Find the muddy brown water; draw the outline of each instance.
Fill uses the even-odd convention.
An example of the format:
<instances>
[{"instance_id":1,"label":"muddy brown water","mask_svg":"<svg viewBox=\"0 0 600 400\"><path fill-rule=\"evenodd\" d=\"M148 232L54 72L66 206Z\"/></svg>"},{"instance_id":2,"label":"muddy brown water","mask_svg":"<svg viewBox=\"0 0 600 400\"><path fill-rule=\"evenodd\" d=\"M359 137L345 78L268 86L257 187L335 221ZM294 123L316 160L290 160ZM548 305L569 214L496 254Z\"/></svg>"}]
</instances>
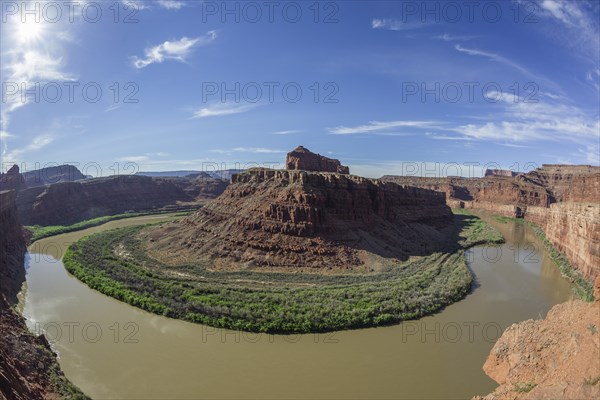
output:
<instances>
[{"instance_id":1,"label":"muddy brown water","mask_svg":"<svg viewBox=\"0 0 600 400\"><path fill-rule=\"evenodd\" d=\"M562 277L529 227L513 222L502 224L487 215L483 217L503 233L508 243L493 247L477 247L466 253L476 280L473 290L466 298L431 316L393 326L313 335L276 336L228 331L166 318L145 312L92 290L67 273L59 260L68 245L84 236L107 229L164 220L165 216L147 216L110 222L102 226L40 240L31 246L27 263L27 281L22 294L23 312L29 327L35 332L45 332L59 356L60 363L67 377L93 399L221 399L302 399L306 398L369 399L463 399L492 391L497 385L482 372L482 366L495 341L505 329L513 323L527 319L544 317L551 306L571 298L570 284Z\"/></svg>"}]
</instances>

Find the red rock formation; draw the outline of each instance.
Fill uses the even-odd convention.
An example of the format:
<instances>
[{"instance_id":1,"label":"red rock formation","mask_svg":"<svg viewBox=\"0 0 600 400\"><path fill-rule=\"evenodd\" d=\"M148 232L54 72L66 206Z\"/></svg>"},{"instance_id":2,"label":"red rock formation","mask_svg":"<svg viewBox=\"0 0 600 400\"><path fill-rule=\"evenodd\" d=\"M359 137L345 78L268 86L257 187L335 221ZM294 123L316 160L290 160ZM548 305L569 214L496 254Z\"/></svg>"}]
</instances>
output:
<instances>
[{"instance_id":1,"label":"red rock formation","mask_svg":"<svg viewBox=\"0 0 600 400\"><path fill-rule=\"evenodd\" d=\"M600 302L588 303L578 300L574 300L553 307L544 320L530 320L515 324L508 328L494 346L484 365L485 372L500 385L494 392L484 397L475 397L474 400L512 400L525 399L538 400L571 399L575 400L600 398L600 332ZM596 281L596 286L600 286L600 277Z\"/></svg>"},{"instance_id":2,"label":"red rock formation","mask_svg":"<svg viewBox=\"0 0 600 400\"><path fill-rule=\"evenodd\" d=\"M546 165L526 174L521 174L511 178L493 175L482 178L431 178L384 176L383 180L396 182L446 192L448 206L484 210L512 217L522 217L539 225L553 245L566 254L574 268L582 272L587 278L592 279L600 275L600 167L561 165Z\"/></svg>"},{"instance_id":3,"label":"red rock formation","mask_svg":"<svg viewBox=\"0 0 600 400\"><path fill-rule=\"evenodd\" d=\"M16 198L16 191L0 191L0 256L0 296L4 296L11 302L16 302L16 295L21 290L21 285L25 279L25 271L23 267L26 245L21 225L18 218L15 200Z\"/></svg>"},{"instance_id":4,"label":"red rock formation","mask_svg":"<svg viewBox=\"0 0 600 400\"><path fill-rule=\"evenodd\" d=\"M342 174L349 174L349 167L341 165L339 160L328 158L312 152L302 146L299 146L295 149L287 154L286 163L286 168L289 170L300 170L309 171L330 172Z\"/></svg>"},{"instance_id":5,"label":"red rock formation","mask_svg":"<svg viewBox=\"0 0 600 400\"><path fill-rule=\"evenodd\" d=\"M26 187L25 182L21 174L20 174L18 165L14 164L6 173L0 173L0 190L18 190L22 189Z\"/></svg>"},{"instance_id":6,"label":"red rock formation","mask_svg":"<svg viewBox=\"0 0 600 400\"><path fill-rule=\"evenodd\" d=\"M56 356L43 336L35 337L29 332L22 317L10 308L16 301L16 295L25 279L24 268L24 257L26 246L21 226L18 220L14 191L1 191L0 196L0 353L0 398L20 400L45 399L60 399L63 392L86 398L64 378L57 361Z\"/></svg>"},{"instance_id":7,"label":"red rock formation","mask_svg":"<svg viewBox=\"0 0 600 400\"><path fill-rule=\"evenodd\" d=\"M409 187L348 175L286 170L253 169L233 177L231 184L221 196L186 219L147 232L146 241L151 254L160 254L160 260L212 260L222 264L235 265L242 263L250 263L255 266L291 268L352 268L364 264L364 255L368 253L390 258L402 259L430 250L435 241L442 238L436 229L447 225L453 217L445 205L444 195L433 191Z\"/></svg>"},{"instance_id":8,"label":"red rock formation","mask_svg":"<svg viewBox=\"0 0 600 400\"><path fill-rule=\"evenodd\" d=\"M225 189L226 182L201 176L195 179L181 178L154 178L143 176L124 176L90 179L74 182L65 182L22 190L18 194L17 203L21 220L26 225L67 225L83 220L108 215L130 212L169 210L197 207L199 201L216 197Z\"/></svg>"}]
</instances>

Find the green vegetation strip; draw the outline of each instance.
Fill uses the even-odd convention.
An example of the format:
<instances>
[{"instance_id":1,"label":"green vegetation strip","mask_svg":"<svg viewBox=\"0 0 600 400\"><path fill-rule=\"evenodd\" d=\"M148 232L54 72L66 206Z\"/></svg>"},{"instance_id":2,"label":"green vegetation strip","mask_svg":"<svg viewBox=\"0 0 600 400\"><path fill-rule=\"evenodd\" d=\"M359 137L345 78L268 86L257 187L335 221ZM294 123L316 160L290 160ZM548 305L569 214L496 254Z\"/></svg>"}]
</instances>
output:
<instances>
[{"instance_id":1,"label":"green vegetation strip","mask_svg":"<svg viewBox=\"0 0 600 400\"><path fill-rule=\"evenodd\" d=\"M567 278L573 285L572 289L575 296L585 301L590 302L594 301L593 292L593 282L588 280L577 270L572 266L565 254L557 250L551 242L547 238L542 228L530 221L519 218L513 218L494 214L494 218L501 223L506 223L509 221L513 221L526 224L531 227L535 235L543 244L553 262L559 269L563 277Z\"/></svg>"},{"instance_id":2,"label":"green vegetation strip","mask_svg":"<svg viewBox=\"0 0 600 400\"><path fill-rule=\"evenodd\" d=\"M463 214L455 216L455 223L446 233L454 239L440 247L445 249L427 256L415 258L377 274L361 274L327 275L244 271L228 272L211 271L208 265L181 265L176 267L163 265L147 256L137 234L144 226L122 228L100 233L81 239L68 249L63 260L68 271L95 290L153 313L217 327L256 332L281 333L300 333L329 331L383 325L420 317L433 312L464 297L470 290L472 278L464 257L464 249L477 244L504 241L500 234L477 217Z\"/></svg>"},{"instance_id":3,"label":"green vegetation strip","mask_svg":"<svg viewBox=\"0 0 600 400\"><path fill-rule=\"evenodd\" d=\"M55 235L77 231L101 225L110 221L142 216L166 214L171 214L175 217L188 215L195 210L188 210L190 211L170 212L149 212L127 213L100 217L79 222L71 225L41 226L37 225L33 226L25 226L32 234L31 242Z\"/></svg>"}]
</instances>

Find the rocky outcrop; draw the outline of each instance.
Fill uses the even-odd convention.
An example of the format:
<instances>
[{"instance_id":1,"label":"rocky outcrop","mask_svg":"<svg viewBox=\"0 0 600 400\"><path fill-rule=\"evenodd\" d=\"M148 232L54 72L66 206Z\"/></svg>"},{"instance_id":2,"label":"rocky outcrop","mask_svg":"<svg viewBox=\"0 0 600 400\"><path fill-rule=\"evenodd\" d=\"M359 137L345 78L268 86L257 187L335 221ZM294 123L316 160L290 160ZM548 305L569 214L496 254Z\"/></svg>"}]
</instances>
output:
<instances>
[{"instance_id":1,"label":"rocky outcrop","mask_svg":"<svg viewBox=\"0 0 600 400\"><path fill-rule=\"evenodd\" d=\"M71 182L86 179L86 176L81 173L75 166L69 165L62 165L58 166L54 166L26 172L22 174L27 187L33 187L40 186L62 182Z\"/></svg>"},{"instance_id":2,"label":"rocky outcrop","mask_svg":"<svg viewBox=\"0 0 600 400\"><path fill-rule=\"evenodd\" d=\"M493 176L510 177L514 177L518 174L515 172L510 170L498 169L486 169L485 173L484 174L485 177Z\"/></svg>"},{"instance_id":3,"label":"rocky outcrop","mask_svg":"<svg viewBox=\"0 0 600 400\"><path fill-rule=\"evenodd\" d=\"M15 164L6 174L0 174L0 190L19 190L61 182L67 182L81 180L86 178L75 166L67 165L48 167L23 173L20 173L19 167Z\"/></svg>"},{"instance_id":4,"label":"rocky outcrop","mask_svg":"<svg viewBox=\"0 0 600 400\"><path fill-rule=\"evenodd\" d=\"M385 176L381 179L439 191L446 193L448 206L466 208L488 211L511 217L522 217L539 225L554 246L566 254L574 268L581 272L590 280L600 275L600 239L600 168L591 166L551 165L545 165L526 174L520 174L513 177L490 174L483 178L432 178Z\"/></svg>"},{"instance_id":5,"label":"rocky outcrop","mask_svg":"<svg viewBox=\"0 0 600 400\"><path fill-rule=\"evenodd\" d=\"M19 166L15 164L5 173L0 173L0 190L20 190L26 187L25 182L20 172Z\"/></svg>"},{"instance_id":6,"label":"rocky outcrop","mask_svg":"<svg viewBox=\"0 0 600 400\"><path fill-rule=\"evenodd\" d=\"M21 225L18 220L15 199L17 194L13 191L1 191L0 196L0 264L0 398L20 400L51 399L59 399L69 393L80 398L86 397L67 381L59 367L56 356L43 336L35 337L28 330L22 317L10 307L16 302L16 295L25 279L24 268L24 256L27 249Z\"/></svg>"},{"instance_id":7,"label":"rocky outcrop","mask_svg":"<svg viewBox=\"0 0 600 400\"><path fill-rule=\"evenodd\" d=\"M576 300L557 305L550 310L546 318L542 320L530 320L515 324L508 328L494 346L484 365L485 372L500 385L494 392L484 397L475 397L476 400L537 399L600 399L600 277L595 280L596 294L596 302L590 303Z\"/></svg>"},{"instance_id":8,"label":"rocky outcrop","mask_svg":"<svg viewBox=\"0 0 600 400\"><path fill-rule=\"evenodd\" d=\"M26 250L26 244L21 225L18 219L18 215L16 205L16 191L2 191L0 194L0 222L1 226L0 245L0 296L3 296L12 303L16 303L16 295L20 291L21 285L25 280L24 257Z\"/></svg>"},{"instance_id":9,"label":"rocky outcrop","mask_svg":"<svg viewBox=\"0 0 600 400\"><path fill-rule=\"evenodd\" d=\"M286 168L289 170L298 170L324 172L329 172L343 174L349 174L349 167L341 165L339 160L328 158L312 152L302 146L298 146L297 148L287 154L286 163Z\"/></svg>"},{"instance_id":10,"label":"rocky outcrop","mask_svg":"<svg viewBox=\"0 0 600 400\"><path fill-rule=\"evenodd\" d=\"M552 202L585 202L600 203L600 167L585 165L545 165L527 174L526 178L535 183L548 189L553 198Z\"/></svg>"},{"instance_id":11,"label":"rocky outcrop","mask_svg":"<svg viewBox=\"0 0 600 400\"><path fill-rule=\"evenodd\" d=\"M349 175L289 170L253 169L234 176L231 184L221 196L192 215L178 222L145 232L149 252L164 261L173 262L184 260L210 260L225 265L249 264L254 266L290 268L346 269L363 265L368 253L388 258L402 259L430 251L436 240L442 238L436 229L446 226L453 218L442 193Z\"/></svg>"},{"instance_id":12,"label":"rocky outcrop","mask_svg":"<svg viewBox=\"0 0 600 400\"><path fill-rule=\"evenodd\" d=\"M132 176L124 175L105 178L88 179L76 182L65 182L22 190L18 194L17 201L20 219L26 225L68 225L76 222L101 216L132 212L160 211L186 209L198 206L202 200L214 198L224 191L227 182L203 176L192 178L154 178L143 176Z\"/></svg>"}]
</instances>

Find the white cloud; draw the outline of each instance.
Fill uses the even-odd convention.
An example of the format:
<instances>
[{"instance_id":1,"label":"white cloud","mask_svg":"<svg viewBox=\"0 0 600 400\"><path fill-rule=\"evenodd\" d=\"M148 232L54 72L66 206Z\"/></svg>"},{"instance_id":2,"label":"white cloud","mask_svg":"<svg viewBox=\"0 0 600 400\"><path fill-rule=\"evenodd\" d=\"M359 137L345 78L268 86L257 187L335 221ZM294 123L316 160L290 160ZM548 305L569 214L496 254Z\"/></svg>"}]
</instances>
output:
<instances>
[{"instance_id":1,"label":"white cloud","mask_svg":"<svg viewBox=\"0 0 600 400\"><path fill-rule=\"evenodd\" d=\"M442 35L432 37L432 39L442 40L447 42L456 41L466 41L471 40L477 38L477 36L459 35L451 35L447 33L445 33Z\"/></svg>"},{"instance_id":2,"label":"white cloud","mask_svg":"<svg viewBox=\"0 0 600 400\"><path fill-rule=\"evenodd\" d=\"M191 38L184 37L176 41L166 41L162 44L145 49L145 58L133 57L133 67L140 69L154 63L161 63L166 60L174 60L183 62L195 46L201 46L209 44L216 39L217 35L216 31L209 31L203 37Z\"/></svg>"},{"instance_id":3,"label":"white cloud","mask_svg":"<svg viewBox=\"0 0 600 400\"><path fill-rule=\"evenodd\" d=\"M280 131L272 132L272 134L277 135L287 135L299 133L303 132L303 130L282 130L284 131Z\"/></svg>"},{"instance_id":4,"label":"white cloud","mask_svg":"<svg viewBox=\"0 0 600 400\"><path fill-rule=\"evenodd\" d=\"M455 49L460 52L465 53L472 56L478 56L487 57L489 60L498 62L504 64L513 68L530 77L538 79L539 77L518 64L508 59L497 54L491 53L486 51L474 49L465 48L456 43Z\"/></svg>"},{"instance_id":5,"label":"white cloud","mask_svg":"<svg viewBox=\"0 0 600 400\"><path fill-rule=\"evenodd\" d=\"M22 161L21 158L24 155L28 153L34 152L43 148L54 141L54 137L47 135L41 135L34 138L31 143L21 148L16 149L9 152L4 156L4 163L8 162L10 163Z\"/></svg>"},{"instance_id":6,"label":"white cloud","mask_svg":"<svg viewBox=\"0 0 600 400\"><path fill-rule=\"evenodd\" d=\"M0 109L0 130L3 138L19 136L9 133L10 120L13 112L29 103L27 96L22 93L22 89L32 89L37 84L42 85L50 81L57 82L71 81L77 79L74 75L64 71L65 63L65 53L62 47L63 43L70 43L72 38L70 31L59 23L50 23L42 19L36 22L35 18L26 18L24 23L18 15L10 16L3 25L2 52L0 59L0 69L2 73L2 82L5 86L3 103ZM3 142L2 157L12 157L19 156L34 147L26 147L9 153L6 141ZM32 144L39 143L40 138L36 138Z\"/></svg>"},{"instance_id":7,"label":"white cloud","mask_svg":"<svg viewBox=\"0 0 600 400\"><path fill-rule=\"evenodd\" d=\"M175 0L157 0L157 3L160 7L171 10L178 10L185 6L185 4L183 1Z\"/></svg>"},{"instance_id":8,"label":"white cloud","mask_svg":"<svg viewBox=\"0 0 600 400\"><path fill-rule=\"evenodd\" d=\"M600 57L600 38L599 25L597 11L592 8L593 2L573 1L543 0L537 4L539 4L543 12L538 14L556 22L564 27L567 31L562 30L559 32L551 31L570 48L580 53L583 57L588 59L597 64Z\"/></svg>"},{"instance_id":9,"label":"white cloud","mask_svg":"<svg viewBox=\"0 0 600 400\"><path fill-rule=\"evenodd\" d=\"M376 121L372 121L367 124L352 127L340 126L333 128L329 128L328 130L331 134L340 135L346 135L370 133L371 134L380 134L388 130L388 134L390 133L399 134L396 132L389 132L389 129L398 128L429 128L435 126L437 122L429 121L390 121L384 122Z\"/></svg>"},{"instance_id":10,"label":"white cloud","mask_svg":"<svg viewBox=\"0 0 600 400\"><path fill-rule=\"evenodd\" d=\"M142 10L150 8L145 3L143 0L121 0L121 2L124 6L128 7L129 10Z\"/></svg>"},{"instance_id":11,"label":"white cloud","mask_svg":"<svg viewBox=\"0 0 600 400\"><path fill-rule=\"evenodd\" d=\"M246 112L258 106L258 104L248 104L226 103L216 103L198 110L193 113L192 119L211 117L223 116L237 114L241 113Z\"/></svg>"},{"instance_id":12,"label":"white cloud","mask_svg":"<svg viewBox=\"0 0 600 400\"><path fill-rule=\"evenodd\" d=\"M419 29L429 25L428 23L424 22L417 21L411 22L402 21L394 19L387 19L373 19L371 25L372 29L379 29L397 31L403 31Z\"/></svg>"}]
</instances>

